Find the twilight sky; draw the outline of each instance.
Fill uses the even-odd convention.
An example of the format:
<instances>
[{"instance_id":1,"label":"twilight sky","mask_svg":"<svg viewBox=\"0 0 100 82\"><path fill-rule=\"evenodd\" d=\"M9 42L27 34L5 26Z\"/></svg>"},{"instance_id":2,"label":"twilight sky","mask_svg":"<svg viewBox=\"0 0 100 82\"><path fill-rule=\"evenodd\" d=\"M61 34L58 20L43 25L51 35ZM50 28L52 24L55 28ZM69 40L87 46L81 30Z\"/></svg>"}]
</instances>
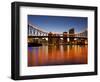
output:
<instances>
[{"instance_id":1,"label":"twilight sky","mask_svg":"<svg viewBox=\"0 0 100 82\"><path fill-rule=\"evenodd\" d=\"M86 17L74 17L60 16L53 16L39 15L28 15L28 23L34 24L38 26L40 28L48 32L60 32L61 33L66 31L67 32L70 30L68 29L74 28L76 33L78 32L85 31L83 30L87 29L88 25L88 18Z\"/></svg>"}]
</instances>

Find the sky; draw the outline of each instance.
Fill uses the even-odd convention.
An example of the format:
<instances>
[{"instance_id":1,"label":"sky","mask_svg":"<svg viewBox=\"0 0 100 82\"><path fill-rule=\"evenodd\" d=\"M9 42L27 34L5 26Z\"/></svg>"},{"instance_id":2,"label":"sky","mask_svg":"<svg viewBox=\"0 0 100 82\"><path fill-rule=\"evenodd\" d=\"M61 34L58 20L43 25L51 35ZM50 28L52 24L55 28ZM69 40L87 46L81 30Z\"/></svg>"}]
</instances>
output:
<instances>
[{"instance_id":1,"label":"sky","mask_svg":"<svg viewBox=\"0 0 100 82\"><path fill-rule=\"evenodd\" d=\"M87 29L88 25L88 18L86 17L76 17L62 16L54 16L40 15L28 15L28 23L36 25L40 28L46 31L47 32L57 32L58 33L67 32L70 30L68 29L74 28L75 29L75 33L83 32L83 31Z\"/></svg>"}]
</instances>

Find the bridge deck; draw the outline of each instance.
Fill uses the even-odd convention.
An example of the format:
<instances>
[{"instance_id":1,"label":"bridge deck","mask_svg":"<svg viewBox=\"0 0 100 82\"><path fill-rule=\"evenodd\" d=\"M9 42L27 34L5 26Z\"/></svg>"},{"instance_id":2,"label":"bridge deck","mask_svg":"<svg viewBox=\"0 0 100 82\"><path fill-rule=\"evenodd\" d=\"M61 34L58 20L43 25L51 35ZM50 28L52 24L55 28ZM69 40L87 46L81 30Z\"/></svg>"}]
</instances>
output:
<instances>
[{"instance_id":1,"label":"bridge deck","mask_svg":"<svg viewBox=\"0 0 100 82\"><path fill-rule=\"evenodd\" d=\"M28 36L28 38L76 38L83 39L87 39L87 37L78 37L66 36L68 37L60 36Z\"/></svg>"}]
</instances>

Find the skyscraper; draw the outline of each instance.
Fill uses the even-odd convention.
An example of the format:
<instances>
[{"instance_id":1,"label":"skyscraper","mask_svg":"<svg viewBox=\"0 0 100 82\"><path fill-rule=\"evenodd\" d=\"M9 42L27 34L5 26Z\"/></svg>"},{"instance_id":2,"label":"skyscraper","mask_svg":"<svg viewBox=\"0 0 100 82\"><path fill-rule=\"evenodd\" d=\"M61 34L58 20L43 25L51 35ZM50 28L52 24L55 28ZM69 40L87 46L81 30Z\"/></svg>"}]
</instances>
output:
<instances>
[{"instance_id":1,"label":"skyscraper","mask_svg":"<svg viewBox=\"0 0 100 82\"><path fill-rule=\"evenodd\" d=\"M53 39L52 38L53 34L54 33L50 32L48 34L48 44L53 44Z\"/></svg>"},{"instance_id":2,"label":"skyscraper","mask_svg":"<svg viewBox=\"0 0 100 82\"><path fill-rule=\"evenodd\" d=\"M66 44L67 42L67 32L63 32L63 43Z\"/></svg>"},{"instance_id":3,"label":"skyscraper","mask_svg":"<svg viewBox=\"0 0 100 82\"><path fill-rule=\"evenodd\" d=\"M75 31L74 33L74 28L70 29L69 30L69 35L70 39L69 37L69 42L72 43L74 42L74 35Z\"/></svg>"}]
</instances>

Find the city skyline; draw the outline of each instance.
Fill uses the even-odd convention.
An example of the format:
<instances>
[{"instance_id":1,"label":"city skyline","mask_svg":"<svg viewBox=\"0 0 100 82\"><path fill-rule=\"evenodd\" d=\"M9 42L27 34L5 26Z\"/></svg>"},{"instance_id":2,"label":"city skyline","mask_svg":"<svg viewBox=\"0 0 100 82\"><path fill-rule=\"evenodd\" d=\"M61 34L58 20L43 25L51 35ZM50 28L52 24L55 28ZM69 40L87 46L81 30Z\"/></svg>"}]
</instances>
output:
<instances>
[{"instance_id":1,"label":"city skyline","mask_svg":"<svg viewBox=\"0 0 100 82\"><path fill-rule=\"evenodd\" d=\"M28 15L28 21L27 19L28 26L27 38L28 60L28 64L27 62L28 67L37 66L45 66L62 65L69 65L84 64L88 64L88 38L87 34L88 32L87 27L88 19L85 17L75 17L55 16L51 16L33 15Z\"/></svg>"},{"instance_id":2,"label":"city skyline","mask_svg":"<svg viewBox=\"0 0 100 82\"><path fill-rule=\"evenodd\" d=\"M28 15L28 23L34 24L40 27L40 29L42 29L48 32L53 32L57 33L55 32L59 33L63 32L67 32L70 30L68 29L74 28L76 33L83 32L81 31L86 30L88 25L87 26L88 21L87 17L71 17L65 16L67 17L63 16L50 16L36 15Z\"/></svg>"}]
</instances>

